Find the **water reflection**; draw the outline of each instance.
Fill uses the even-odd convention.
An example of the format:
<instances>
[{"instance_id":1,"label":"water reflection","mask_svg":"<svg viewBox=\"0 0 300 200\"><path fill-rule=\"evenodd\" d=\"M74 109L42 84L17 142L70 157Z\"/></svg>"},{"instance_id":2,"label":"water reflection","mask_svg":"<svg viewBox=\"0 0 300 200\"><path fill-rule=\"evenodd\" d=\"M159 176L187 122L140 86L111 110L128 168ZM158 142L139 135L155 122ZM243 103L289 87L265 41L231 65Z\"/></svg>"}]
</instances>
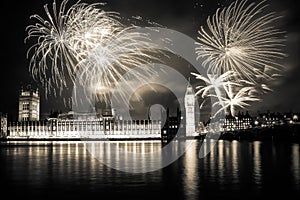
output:
<instances>
[{"instance_id":1,"label":"water reflection","mask_svg":"<svg viewBox=\"0 0 300 200\"><path fill-rule=\"evenodd\" d=\"M195 142L194 140L175 140L167 144L163 144L161 141L157 140L150 141L132 141L128 142L112 141L85 141L84 144L85 148L92 154L92 156L107 166L121 171L133 173L144 173L161 169L177 160L185 151L188 146Z\"/></svg>"},{"instance_id":2,"label":"water reflection","mask_svg":"<svg viewBox=\"0 0 300 200\"><path fill-rule=\"evenodd\" d=\"M198 151L197 150L197 143L193 143L193 144L188 147L187 146L187 151L185 152L184 161L184 173L183 177L184 185L183 183L184 189L184 194L186 199L195 199L197 198L199 194L198 185L199 181L198 170L198 161L199 159L197 155Z\"/></svg>"},{"instance_id":3,"label":"water reflection","mask_svg":"<svg viewBox=\"0 0 300 200\"><path fill-rule=\"evenodd\" d=\"M262 154L261 149L261 142L257 141L250 143L240 142L235 140L231 141L219 140L215 146L212 150L207 156L203 158L203 165L200 173L205 173L204 177L208 178L213 182L218 185L218 190L238 190L243 182L252 181L253 187L256 188L262 184L262 167L261 158ZM208 151L211 147L211 142L205 141L203 144L203 152ZM253 162L253 168L251 166Z\"/></svg>"},{"instance_id":4,"label":"water reflection","mask_svg":"<svg viewBox=\"0 0 300 200\"><path fill-rule=\"evenodd\" d=\"M92 142L84 142L84 147L90 152L93 157L103 164L118 170L127 171L137 172L142 171L151 171L152 167L156 164L160 162L162 158L161 152L162 146L160 141L135 141L131 142L113 141L94 141Z\"/></svg>"},{"instance_id":5,"label":"water reflection","mask_svg":"<svg viewBox=\"0 0 300 200\"><path fill-rule=\"evenodd\" d=\"M238 141L234 140L233 142L232 140L231 146L232 144L231 153L232 153L231 156L229 156L231 155L227 156L232 158L232 163L231 161L232 167L231 165L232 169L233 184L237 184L238 182L239 175L238 166L238 161L239 163L238 156Z\"/></svg>"},{"instance_id":6,"label":"water reflection","mask_svg":"<svg viewBox=\"0 0 300 200\"><path fill-rule=\"evenodd\" d=\"M210 199L214 197L223 198L227 195L237 197L247 191L247 195L256 195L262 192L270 191L280 193L286 191L295 191L300 194L300 161L299 144L282 143L278 144L258 141L250 142L242 141L219 141L212 147L213 142L209 141L198 141L184 146L187 150L181 158L165 168L143 174L126 173L110 167L99 161L99 157L104 158L118 166L123 166L146 169L157 165L148 161L148 156L158 156L152 152L160 152L162 145L159 141L136 141L103 143L67 142L19 142L1 143L0 149L1 179L7 183L7 189L13 188L18 192L51 190L68 191L72 193L83 190L87 192L107 193L111 195L118 194L123 198L123 194L129 195L142 191L140 195L159 197L161 195L176 193L180 199L194 199L201 196L202 199ZM184 148L178 143L172 147L172 152L182 152ZM208 153L206 157L198 158L200 148ZM139 154L139 157L133 158L125 157L131 154ZM120 152L111 153L116 148ZM164 159L163 155L155 159ZM121 154L126 151L130 154ZM111 191L107 191L109 187Z\"/></svg>"},{"instance_id":7,"label":"water reflection","mask_svg":"<svg viewBox=\"0 0 300 200\"><path fill-rule=\"evenodd\" d=\"M257 185L261 185L262 172L261 163L261 142L259 141L255 141L253 144L253 152L254 150L253 160L254 164L253 175L255 182Z\"/></svg>"},{"instance_id":8,"label":"water reflection","mask_svg":"<svg viewBox=\"0 0 300 200\"><path fill-rule=\"evenodd\" d=\"M225 166L224 153L225 147L224 142L223 140L219 140L217 144L218 146L217 150L218 148L217 157L218 157L217 162L218 160L217 164L218 174L219 181L222 185L224 182L224 173L226 170Z\"/></svg>"},{"instance_id":9,"label":"water reflection","mask_svg":"<svg viewBox=\"0 0 300 200\"><path fill-rule=\"evenodd\" d=\"M294 179L295 187L298 187L299 189L300 183L300 157L299 148L299 144L293 144L292 147L291 162L292 160L291 168L291 172L294 176Z\"/></svg>"}]
</instances>

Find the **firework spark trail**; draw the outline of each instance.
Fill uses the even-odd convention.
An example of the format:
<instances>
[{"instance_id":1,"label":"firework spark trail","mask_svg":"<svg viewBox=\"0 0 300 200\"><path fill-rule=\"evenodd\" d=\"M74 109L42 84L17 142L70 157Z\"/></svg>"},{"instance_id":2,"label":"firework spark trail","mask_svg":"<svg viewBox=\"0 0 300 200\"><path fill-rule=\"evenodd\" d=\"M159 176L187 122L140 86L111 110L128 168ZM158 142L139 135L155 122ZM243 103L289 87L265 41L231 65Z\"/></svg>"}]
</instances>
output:
<instances>
[{"instance_id":1,"label":"firework spark trail","mask_svg":"<svg viewBox=\"0 0 300 200\"><path fill-rule=\"evenodd\" d=\"M90 51L87 58L79 64L86 67L84 67L79 80L82 80L82 85L87 85L92 86L98 83L102 86L106 88L113 88L117 85L119 80L122 78L123 74L133 68L137 69L141 67L143 63L149 62L157 59L151 55L151 49L146 49L145 52L145 47L149 46L149 42L146 37L147 36L140 33L132 32L131 33L130 28L122 31L116 34L109 39L99 43L97 47ZM147 84L147 80L152 77L146 75L155 75L155 70L152 68L146 68L141 70L147 73L140 73L136 69L133 77L140 82ZM103 93L102 97L104 101L108 101L110 93ZM124 90L119 90L120 97L123 98L123 92L127 92ZM130 87L130 84L126 85ZM127 83L125 80L125 84ZM89 77L91 78L84 78Z\"/></svg>"},{"instance_id":2,"label":"firework spark trail","mask_svg":"<svg viewBox=\"0 0 300 200\"><path fill-rule=\"evenodd\" d=\"M224 92L224 87L229 84L235 84L235 83L230 81L235 74L233 71L229 71L219 76L211 74L207 74L207 77L204 76L200 74L194 73L190 73L195 76L195 78L203 81L207 85L205 86L198 86L195 88L199 90L194 94L197 95L201 93L201 96L203 99L209 95L215 93L216 97L217 97L221 107L223 106L222 97ZM206 102L205 99L201 105L200 106L200 110L204 104Z\"/></svg>"},{"instance_id":3,"label":"firework spark trail","mask_svg":"<svg viewBox=\"0 0 300 200\"><path fill-rule=\"evenodd\" d=\"M248 87L244 87L245 84L252 85L252 83L246 80L241 80L237 81L235 80L236 74L234 71L229 71L224 73L219 76L217 75L207 74L208 78L200 74L192 73L196 78L205 82L206 86L197 86L198 92L197 90L196 95L201 94L201 98L210 97L216 97L219 101L212 105L214 106L218 105L222 107L215 113L214 117L222 111L228 111L225 109L230 108L231 112L235 106L241 107L245 107L244 101L253 101L257 99L254 95L254 87ZM242 93L233 94L233 88L240 88L243 87L240 91ZM241 96L246 95L246 90L250 98L239 99ZM241 103L236 104L233 102L238 102L241 101ZM234 115L234 112L231 113ZM232 103L232 105L229 104Z\"/></svg>"},{"instance_id":4,"label":"firework spark trail","mask_svg":"<svg viewBox=\"0 0 300 200\"><path fill-rule=\"evenodd\" d=\"M206 86L197 86L196 89L199 89L196 93L197 96L200 92L202 97L203 98L208 95L212 92L215 92L218 97L221 97L222 95L222 88L223 88L227 85L234 85L239 86L241 85L237 83L232 81L235 76L236 73L233 71L228 71L223 74L219 76L217 75L211 74L207 74L208 78L200 74L192 73L190 73L196 77L194 78L204 81L206 84Z\"/></svg>"},{"instance_id":5,"label":"firework spark trail","mask_svg":"<svg viewBox=\"0 0 300 200\"><path fill-rule=\"evenodd\" d=\"M45 4L44 9L48 19L44 19L38 15L33 15L30 17L37 21L34 25L30 25L26 27L28 35L25 39L26 43L29 39L36 38L36 43L30 47L27 53L27 58L29 58L29 54L33 52L32 56L30 59L30 70L34 78L40 80L41 82L49 87L53 84L57 86L66 86L66 82L65 71L67 71L72 78L72 76L74 69L73 65L77 63L77 55L73 48L69 45L70 33L66 24L68 24L68 15L73 12L73 8L77 6L78 4L73 5L70 9L66 10L67 1L63 1L58 11L56 3L54 0L52 7L53 14ZM51 75L48 74L50 70Z\"/></svg>"},{"instance_id":6,"label":"firework spark trail","mask_svg":"<svg viewBox=\"0 0 300 200\"><path fill-rule=\"evenodd\" d=\"M244 107L251 105L248 103L262 100L255 95L254 94L256 93L254 87L250 87L234 88L230 85L228 85L224 87L226 92L226 97L221 97L222 101L214 103L213 106L215 106L222 103L222 108L217 111L214 115L214 117L222 111L227 111L227 109L229 109L231 116L235 116L237 107L238 108L246 108ZM220 98L215 95L211 94L213 95L208 95L210 96Z\"/></svg>"},{"instance_id":7,"label":"firework spark trail","mask_svg":"<svg viewBox=\"0 0 300 200\"><path fill-rule=\"evenodd\" d=\"M272 66L273 69L280 70L284 67L276 61L278 61L286 56L285 55L282 50L284 39L280 36L284 33L274 27L273 23L281 17L272 12L267 14L263 14L264 9L267 7L264 0L257 4L254 3L248 4L247 0L243 0L234 2L222 10L218 9L215 14L207 19L208 31L202 26L199 31L199 36L196 51L198 58L203 58L204 60L203 64L209 68L207 70L215 74L220 74L230 70L232 70L238 73L237 79L242 78L250 81L255 82L257 76L261 76L265 78L270 78L271 76L263 71L264 65Z\"/></svg>"},{"instance_id":8,"label":"firework spark trail","mask_svg":"<svg viewBox=\"0 0 300 200\"><path fill-rule=\"evenodd\" d=\"M47 16L46 20L37 15L30 16L37 21L34 25L27 26L28 35L24 40L35 39L36 43L28 49L27 58L32 53L30 60L30 70L34 78L42 82L47 89L57 87L62 92L63 88L66 88L69 79L74 83L75 79L80 78L79 82L86 88L90 89L99 81L104 87L113 88L122 73L127 71L142 64L156 59L151 53L158 52L154 46L147 38L146 35L134 32L134 26L126 27L119 21L119 13L113 12L107 12L96 7L103 4L92 4L80 3L79 1L68 8L67 4L68 0L64 0L58 9L55 0L53 3L51 12L46 4L44 8ZM140 73L135 76L141 80L147 80L147 76L140 77ZM153 71L146 69L151 77ZM104 100L108 102L108 97L104 95Z\"/></svg>"}]
</instances>

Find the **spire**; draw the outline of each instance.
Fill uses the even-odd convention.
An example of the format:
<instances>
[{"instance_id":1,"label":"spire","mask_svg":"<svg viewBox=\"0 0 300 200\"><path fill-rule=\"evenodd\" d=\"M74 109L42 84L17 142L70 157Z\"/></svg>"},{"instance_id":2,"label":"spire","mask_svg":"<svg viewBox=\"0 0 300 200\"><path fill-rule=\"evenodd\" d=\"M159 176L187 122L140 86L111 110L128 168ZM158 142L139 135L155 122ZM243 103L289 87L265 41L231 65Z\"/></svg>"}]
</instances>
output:
<instances>
[{"instance_id":1,"label":"spire","mask_svg":"<svg viewBox=\"0 0 300 200\"><path fill-rule=\"evenodd\" d=\"M186 94L187 95L194 95L194 92L191 84L190 83L190 77L187 79L189 80L187 85Z\"/></svg>"},{"instance_id":2,"label":"spire","mask_svg":"<svg viewBox=\"0 0 300 200\"><path fill-rule=\"evenodd\" d=\"M188 83L187 87L192 87L190 81L190 77L188 77Z\"/></svg>"}]
</instances>

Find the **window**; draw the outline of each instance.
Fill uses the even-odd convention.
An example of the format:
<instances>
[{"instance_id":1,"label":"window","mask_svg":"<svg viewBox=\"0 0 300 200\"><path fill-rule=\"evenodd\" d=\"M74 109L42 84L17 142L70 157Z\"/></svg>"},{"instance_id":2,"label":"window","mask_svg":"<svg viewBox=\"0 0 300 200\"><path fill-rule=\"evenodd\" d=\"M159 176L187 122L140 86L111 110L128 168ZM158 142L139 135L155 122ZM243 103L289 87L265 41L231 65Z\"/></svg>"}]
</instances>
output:
<instances>
[{"instance_id":1,"label":"window","mask_svg":"<svg viewBox=\"0 0 300 200\"><path fill-rule=\"evenodd\" d=\"M29 110L29 102L23 102L23 108L21 109L25 110Z\"/></svg>"}]
</instances>

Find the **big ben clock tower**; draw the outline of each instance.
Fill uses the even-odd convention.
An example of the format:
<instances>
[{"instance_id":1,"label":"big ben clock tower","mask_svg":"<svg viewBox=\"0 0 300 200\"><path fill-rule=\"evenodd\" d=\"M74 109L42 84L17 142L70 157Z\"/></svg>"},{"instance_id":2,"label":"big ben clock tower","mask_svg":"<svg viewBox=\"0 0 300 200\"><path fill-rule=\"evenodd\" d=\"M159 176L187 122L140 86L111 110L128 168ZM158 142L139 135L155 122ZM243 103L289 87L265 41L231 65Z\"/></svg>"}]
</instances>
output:
<instances>
[{"instance_id":1,"label":"big ben clock tower","mask_svg":"<svg viewBox=\"0 0 300 200\"><path fill-rule=\"evenodd\" d=\"M195 134L195 94L192 87L190 83L188 83L187 88L185 95L184 103L185 103L185 116L186 124L185 122L186 132L186 136L194 136Z\"/></svg>"}]
</instances>

